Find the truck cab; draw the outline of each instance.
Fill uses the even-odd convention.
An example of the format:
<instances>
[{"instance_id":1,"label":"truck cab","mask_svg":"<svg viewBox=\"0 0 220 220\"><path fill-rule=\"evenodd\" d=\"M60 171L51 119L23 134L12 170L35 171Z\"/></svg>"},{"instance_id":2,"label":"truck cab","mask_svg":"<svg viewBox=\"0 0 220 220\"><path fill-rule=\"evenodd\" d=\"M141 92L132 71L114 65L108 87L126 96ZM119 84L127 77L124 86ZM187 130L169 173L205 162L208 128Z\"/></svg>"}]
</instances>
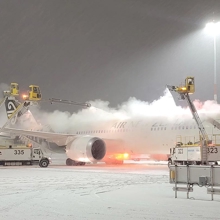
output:
<instances>
[{"instance_id":1,"label":"truck cab","mask_svg":"<svg viewBox=\"0 0 220 220\"><path fill-rule=\"evenodd\" d=\"M39 166L42 167L46 167L51 163L51 159L46 157L44 157L44 155L41 149L39 148L34 148L32 151L32 161L35 162L39 163Z\"/></svg>"}]
</instances>

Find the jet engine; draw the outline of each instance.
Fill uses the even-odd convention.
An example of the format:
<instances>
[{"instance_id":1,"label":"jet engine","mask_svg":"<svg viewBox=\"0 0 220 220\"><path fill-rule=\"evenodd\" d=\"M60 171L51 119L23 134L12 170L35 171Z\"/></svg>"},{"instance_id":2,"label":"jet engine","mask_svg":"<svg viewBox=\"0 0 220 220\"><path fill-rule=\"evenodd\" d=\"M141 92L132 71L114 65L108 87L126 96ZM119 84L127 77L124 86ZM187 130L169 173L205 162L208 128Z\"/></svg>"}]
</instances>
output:
<instances>
[{"instance_id":1,"label":"jet engine","mask_svg":"<svg viewBox=\"0 0 220 220\"><path fill-rule=\"evenodd\" d=\"M104 157L106 153L106 148L105 143L102 139L95 137L79 137L75 139L67 144L66 149L66 153L67 155L71 160L85 162L96 162L104 158Z\"/></svg>"}]
</instances>

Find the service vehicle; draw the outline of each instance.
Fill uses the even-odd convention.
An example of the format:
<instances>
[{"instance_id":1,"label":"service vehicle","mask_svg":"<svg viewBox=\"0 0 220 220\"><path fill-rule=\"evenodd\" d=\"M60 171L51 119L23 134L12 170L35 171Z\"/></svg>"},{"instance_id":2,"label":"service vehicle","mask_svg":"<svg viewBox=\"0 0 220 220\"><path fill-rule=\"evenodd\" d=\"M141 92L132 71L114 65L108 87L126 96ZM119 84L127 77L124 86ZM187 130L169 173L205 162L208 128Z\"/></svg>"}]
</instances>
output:
<instances>
[{"instance_id":1,"label":"service vehicle","mask_svg":"<svg viewBox=\"0 0 220 220\"><path fill-rule=\"evenodd\" d=\"M170 166L170 164L190 165L194 164L195 165L200 165L202 160L201 155L201 145L182 145L181 143L177 143L176 147L170 148L170 155L168 161ZM219 160L220 162L220 146L216 146L211 144L207 146L207 163L210 164L214 163L216 166L218 163Z\"/></svg>"},{"instance_id":2,"label":"service vehicle","mask_svg":"<svg viewBox=\"0 0 220 220\"><path fill-rule=\"evenodd\" d=\"M41 149L37 148L33 148L32 146L28 144L29 145L14 145L4 146L0 146L0 165L8 166L12 166L31 165L37 164L41 167L46 167L48 166L50 162L50 158L45 157Z\"/></svg>"},{"instance_id":3,"label":"service vehicle","mask_svg":"<svg viewBox=\"0 0 220 220\"><path fill-rule=\"evenodd\" d=\"M195 91L195 84L194 77L187 77L185 80L185 84L186 85L177 87L178 86L167 86L168 89L172 92L172 91L176 92L180 95L180 99L182 100L186 100L193 116L194 120L195 120L201 135L200 136L200 142L195 144L191 143L185 144L184 145L180 142L173 148L170 149L170 155L168 159L168 165L171 164L202 164L204 165L213 162L217 165L217 161L220 161L220 147L217 145L219 144L213 145L211 140L209 140L209 138L201 120L193 103L190 98L189 94L193 94Z\"/></svg>"}]
</instances>

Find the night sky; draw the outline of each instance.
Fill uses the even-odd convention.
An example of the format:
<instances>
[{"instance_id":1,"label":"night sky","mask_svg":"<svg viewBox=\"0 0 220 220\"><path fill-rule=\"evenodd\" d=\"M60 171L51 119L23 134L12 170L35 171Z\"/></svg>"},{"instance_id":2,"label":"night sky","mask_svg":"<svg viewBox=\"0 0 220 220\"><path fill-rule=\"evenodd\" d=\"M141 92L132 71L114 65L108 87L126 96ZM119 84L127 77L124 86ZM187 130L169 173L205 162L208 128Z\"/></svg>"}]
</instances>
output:
<instances>
[{"instance_id":1,"label":"night sky","mask_svg":"<svg viewBox=\"0 0 220 220\"><path fill-rule=\"evenodd\" d=\"M213 37L204 32L205 23L213 20L220 21L220 0L214 0L0 0L0 83L19 82L21 90L26 90L30 84L36 84L40 86L44 98L62 98L81 102L99 99L111 102L110 106L114 107L132 97L145 101L151 102L163 95L166 84L178 85L183 82L186 76L195 76L196 82L196 92L194 97L204 101L213 98ZM217 81L219 85L218 96L220 103L220 36L217 36ZM58 105L54 107L44 103L42 108L49 109L60 108L62 111L65 107Z\"/></svg>"}]
</instances>

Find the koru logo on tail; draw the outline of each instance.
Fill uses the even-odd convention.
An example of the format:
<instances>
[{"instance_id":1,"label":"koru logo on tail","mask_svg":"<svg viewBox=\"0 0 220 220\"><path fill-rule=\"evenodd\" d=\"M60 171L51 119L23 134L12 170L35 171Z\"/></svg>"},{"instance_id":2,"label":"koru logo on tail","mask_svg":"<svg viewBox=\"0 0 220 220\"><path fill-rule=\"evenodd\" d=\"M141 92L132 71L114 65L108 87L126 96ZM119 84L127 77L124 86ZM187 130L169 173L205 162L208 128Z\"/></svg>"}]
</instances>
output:
<instances>
[{"instance_id":1,"label":"koru logo on tail","mask_svg":"<svg viewBox=\"0 0 220 220\"><path fill-rule=\"evenodd\" d=\"M6 111L8 119L9 117L10 119L10 117L17 108L18 104L17 106L15 100L10 100L12 99L7 98L5 102ZM17 113L11 120L11 124L15 124L17 119Z\"/></svg>"}]
</instances>

